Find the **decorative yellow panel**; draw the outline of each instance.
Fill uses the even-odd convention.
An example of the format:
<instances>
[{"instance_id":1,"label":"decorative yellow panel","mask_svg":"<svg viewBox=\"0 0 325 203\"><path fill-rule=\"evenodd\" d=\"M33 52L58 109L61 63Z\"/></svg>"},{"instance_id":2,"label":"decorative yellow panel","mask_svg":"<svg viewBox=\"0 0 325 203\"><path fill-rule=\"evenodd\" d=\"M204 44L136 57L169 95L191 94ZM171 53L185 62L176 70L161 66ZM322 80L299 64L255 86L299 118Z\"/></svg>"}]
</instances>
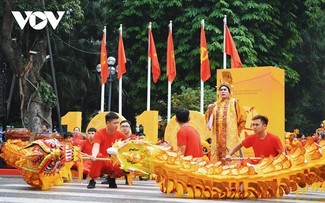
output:
<instances>
[{"instance_id":1,"label":"decorative yellow panel","mask_svg":"<svg viewBox=\"0 0 325 203\"><path fill-rule=\"evenodd\" d=\"M72 132L75 127L79 127L81 130L82 118L82 112L76 111L71 111L62 117L61 118L61 125L67 125L67 131L68 131Z\"/></svg>"},{"instance_id":2,"label":"decorative yellow panel","mask_svg":"<svg viewBox=\"0 0 325 203\"><path fill-rule=\"evenodd\" d=\"M226 69L217 69L217 86L219 86L222 75L231 75L233 83L233 93L232 97L237 98L246 111L247 113L247 121L244 129L241 134L241 140L247 136L254 133L251 127L251 118L257 114L266 115L269 119L267 131L279 136L280 140L284 143L285 125L285 104L284 89L285 85L284 76L284 70L279 68L268 66L263 67L246 68ZM253 154L252 150L245 150L243 147L244 156L252 156Z\"/></svg>"},{"instance_id":3,"label":"decorative yellow panel","mask_svg":"<svg viewBox=\"0 0 325 203\"><path fill-rule=\"evenodd\" d=\"M145 140L151 142L149 143L156 144L158 141L158 111L144 111L142 114L136 117L137 123L137 125L142 125L144 128L144 134L146 135Z\"/></svg>"}]
</instances>

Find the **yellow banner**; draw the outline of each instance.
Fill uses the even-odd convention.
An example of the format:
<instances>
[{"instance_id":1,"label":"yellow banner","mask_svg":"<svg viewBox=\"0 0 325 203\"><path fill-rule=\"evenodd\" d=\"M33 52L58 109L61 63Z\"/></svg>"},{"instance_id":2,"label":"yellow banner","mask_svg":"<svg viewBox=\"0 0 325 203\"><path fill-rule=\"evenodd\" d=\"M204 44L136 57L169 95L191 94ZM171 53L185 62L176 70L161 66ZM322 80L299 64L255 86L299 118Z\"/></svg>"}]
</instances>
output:
<instances>
[{"instance_id":1,"label":"yellow banner","mask_svg":"<svg viewBox=\"0 0 325 203\"><path fill-rule=\"evenodd\" d=\"M217 87L225 78L232 81L233 86L232 91L232 97L237 98L246 111L247 113L247 121L245 127L240 136L240 140L243 140L247 136L254 133L251 127L251 119L254 115L261 114L267 116L269 120L267 131L276 135L279 136L280 140L284 143L285 129L285 100L284 89L285 85L284 76L284 70L279 68L267 66L269 67L240 68L232 69L217 69ZM244 153L244 156L254 156L252 150L243 149Z\"/></svg>"}]
</instances>

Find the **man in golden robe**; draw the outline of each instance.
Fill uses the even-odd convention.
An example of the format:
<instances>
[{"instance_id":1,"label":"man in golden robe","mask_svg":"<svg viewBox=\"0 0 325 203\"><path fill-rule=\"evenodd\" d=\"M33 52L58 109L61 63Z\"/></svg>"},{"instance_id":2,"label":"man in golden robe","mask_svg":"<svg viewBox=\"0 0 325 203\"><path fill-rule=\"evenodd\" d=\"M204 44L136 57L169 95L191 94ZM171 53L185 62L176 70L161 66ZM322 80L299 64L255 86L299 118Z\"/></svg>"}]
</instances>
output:
<instances>
[{"instance_id":1,"label":"man in golden robe","mask_svg":"<svg viewBox=\"0 0 325 203\"><path fill-rule=\"evenodd\" d=\"M211 150L211 161L222 161L222 158L226 156L227 152L233 148L239 141L241 131L245 126L247 116L245 111L240 105L238 100L230 97L231 93L231 85L226 82L222 82L218 89L219 93L219 97L218 101L211 104L209 104L208 108L205 114L206 120L208 124L208 128L213 130L214 137L212 138L215 148ZM239 156L239 154L236 155Z\"/></svg>"}]
</instances>

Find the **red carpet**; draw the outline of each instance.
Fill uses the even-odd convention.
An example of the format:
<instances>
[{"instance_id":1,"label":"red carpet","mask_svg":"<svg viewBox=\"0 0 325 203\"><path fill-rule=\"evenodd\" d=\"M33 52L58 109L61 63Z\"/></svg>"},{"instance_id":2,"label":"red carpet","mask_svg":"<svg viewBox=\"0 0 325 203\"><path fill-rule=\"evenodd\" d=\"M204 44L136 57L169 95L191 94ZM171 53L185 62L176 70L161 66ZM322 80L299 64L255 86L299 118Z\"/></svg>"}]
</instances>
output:
<instances>
[{"instance_id":1,"label":"red carpet","mask_svg":"<svg viewBox=\"0 0 325 203\"><path fill-rule=\"evenodd\" d=\"M12 169L4 168L0 168L0 176L3 175L21 175L20 171L17 169Z\"/></svg>"}]
</instances>

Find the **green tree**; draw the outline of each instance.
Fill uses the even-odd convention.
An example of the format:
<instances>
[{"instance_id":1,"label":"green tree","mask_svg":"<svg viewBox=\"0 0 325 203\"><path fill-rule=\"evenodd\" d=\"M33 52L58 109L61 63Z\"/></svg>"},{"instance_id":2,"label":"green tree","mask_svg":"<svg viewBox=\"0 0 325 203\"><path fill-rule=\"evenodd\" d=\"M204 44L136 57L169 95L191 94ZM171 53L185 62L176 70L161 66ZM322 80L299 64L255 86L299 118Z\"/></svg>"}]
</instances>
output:
<instances>
[{"instance_id":1,"label":"green tree","mask_svg":"<svg viewBox=\"0 0 325 203\"><path fill-rule=\"evenodd\" d=\"M321 16L323 10L324 0L290 1L272 0L274 1L234 0L229 1L221 0L149 0L125 1L105 0L83 0L80 7L72 5L74 12L69 18L65 18L64 25L51 33L61 108L63 113L72 110L81 110L88 119L99 107L99 96L100 88L98 75L94 71L96 66L99 62L100 43L103 27L107 25L107 49L109 55L117 57L118 27L123 23L123 36L126 55L128 59L127 72L123 77L130 79L124 81L123 112L130 119L144 110L146 105L147 79L147 55L148 23L152 21L152 29L162 72L160 79L156 84L151 83L151 108L163 112L167 109L163 104L167 99L166 58L166 46L169 20L173 21L173 33L177 71L177 76L172 86L172 93L177 96L185 95L199 87L200 80L199 76L200 66L199 50L200 28L200 21L204 19L211 66L212 78L207 81L205 87L214 87L216 83L215 73L222 65L223 33L223 17L227 14L228 24L242 61L245 67L266 66L271 65L286 69L286 98L288 99L286 111L287 126L293 126L300 123L295 121L294 117L305 119L306 126L322 118L324 110L315 113L315 118L306 112L313 108L318 109L324 109L324 105L321 101L318 106L314 107L313 100L316 95L316 91L302 98L301 102L291 102L291 98L296 98L295 92L304 86L304 80L313 81L318 74L320 78L312 85L322 84L324 74L320 64L323 64L323 40L319 40L321 35L312 35L317 28L317 33L323 33L323 26L319 26L324 20ZM315 73L310 76L306 66L298 64L299 60L304 61L313 60ZM9 36L6 42L11 43L11 35L1 34L2 53L12 45L3 43L4 36ZM115 80L113 95L112 110L117 111L116 81ZM50 69L46 66L41 73L46 81L51 81ZM80 16L82 9L85 17L80 25L69 22ZM319 47L307 55L304 46L313 46ZM22 4L20 1L19 7L29 6L33 10L37 9L32 2ZM25 50L30 50L31 44L19 42ZM1 12L2 22L11 17L4 18L5 12ZM16 30L17 36L26 36L21 31ZM11 67L23 67L23 65L11 65L17 61L9 63ZM320 98L324 98L324 92L319 90ZM302 57L310 54L310 58L306 60ZM73 2L63 0L59 2ZM5 56L9 62L10 57Z\"/></svg>"},{"instance_id":2,"label":"green tree","mask_svg":"<svg viewBox=\"0 0 325 203\"><path fill-rule=\"evenodd\" d=\"M152 29L156 44L158 56L162 70L162 74L157 84L151 84L152 93L151 97L153 106L157 106L155 102L167 99L166 63L166 45L169 20L173 21L173 33L177 71L177 76L171 89L175 95L182 92L181 86L195 88L199 86L199 31L201 19L205 19L205 24L212 74L222 65L223 33L223 16L228 15L228 25L235 41L244 66L249 67L271 65L286 69L286 84L292 86L298 83L300 77L294 67L290 66L293 59L292 50L301 44L303 35L311 18L307 15L310 10L306 2L296 1L265 1L261 2L255 1L221 1L189 0L185 1L173 0L140 0L135 3L134 1L100 1L103 10L102 14L105 22L109 25L108 34L115 37L119 24L123 24L125 44L127 56L132 62L132 66L127 73L134 81L132 90L127 96L133 99L131 105L139 113L145 109L146 82L147 50L147 23L152 22ZM212 77L206 84L214 86L216 78Z\"/></svg>"},{"instance_id":3,"label":"green tree","mask_svg":"<svg viewBox=\"0 0 325 203\"><path fill-rule=\"evenodd\" d=\"M320 124L325 118L325 73L324 62L325 64L325 19L324 0L322 8L315 5L315 1L307 1L310 9L308 13L311 19L313 19L308 28L303 34L303 42L296 49L292 50L294 57L294 59L290 65L293 66L300 76L300 79L298 84L294 86L287 85L286 92L286 115L287 119L286 124L286 130L291 132L295 128L300 128L300 132L307 135L313 134Z\"/></svg>"},{"instance_id":4,"label":"green tree","mask_svg":"<svg viewBox=\"0 0 325 203\"><path fill-rule=\"evenodd\" d=\"M181 86L180 88L181 90L181 94L175 93L173 94L172 99L172 105L175 109L178 108L184 107L195 111L200 111L200 97L201 91L200 93L200 88L193 89L193 88ZM211 103L215 102L216 98L216 88L213 88L209 86L205 86L204 89L205 89L204 94L204 103L206 106Z\"/></svg>"},{"instance_id":5,"label":"green tree","mask_svg":"<svg viewBox=\"0 0 325 203\"><path fill-rule=\"evenodd\" d=\"M58 11L62 10L65 11L72 6L78 13L77 18L67 18L61 23L67 28L75 23L82 18L82 12L79 6L79 0L53 1L49 2L45 5L44 1L35 1L37 2L8 0L2 3L3 7L1 7L1 23L2 25L0 35L1 52L4 56L19 84L20 106L20 114L23 126L35 132L39 132L42 124L47 124L48 126L52 126L52 108L54 103L56 103L56 98L53 92L51 85L44 80L41 75L41 70L46 60L47 52L46 50L48 41L44 30L40 31L35 30L27 23L24 29L20 30L17 26L13 26L15 21L12 15L11 11L18 11L22 12L27 11L36 11L41 10Z\"/></svg>"}]
</instances>

